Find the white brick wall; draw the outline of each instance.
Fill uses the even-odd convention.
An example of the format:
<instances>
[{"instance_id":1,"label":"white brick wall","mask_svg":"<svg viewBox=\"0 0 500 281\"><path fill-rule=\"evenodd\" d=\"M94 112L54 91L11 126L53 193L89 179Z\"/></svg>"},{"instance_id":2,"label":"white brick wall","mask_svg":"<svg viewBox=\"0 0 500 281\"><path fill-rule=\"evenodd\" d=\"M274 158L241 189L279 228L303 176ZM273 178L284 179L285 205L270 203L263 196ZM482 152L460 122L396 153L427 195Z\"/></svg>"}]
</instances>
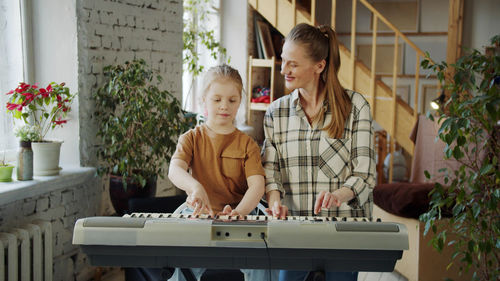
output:
<instances>
[{"instance_id":1,"label":"white brick wall","mask_svg":"<svg viewBox=\"0 0 500 281\"><path fill-rule=\"evenodd\" d=\"M182 25L182 0L79 0L77 6L79 82L80 122L80 140L81 162L84 166L97 164L94 149L96 127L93 121L92 112L94 107L90 98L93 91L101 84L103 79L102 70L104 66L111 64L123 64L126 60L130 61L136 58L143 58L148 64L164 78L160 87L169 91L181 100L182 90Z\"/></svg>"},{"instance_id":2,"label":"white brick wall","mask_svg":"<svg viewBox=\"0 0 500 281\"><path fill-rule=\"evenodd\" d=\"M98 215L102 192L98 184L99 179L95 177L95 171L92 170L81 175L77 183L69 181L63 184L59 188L40 195L10 202L0 206L0 232L4 232L16 227L21 227L26 224L38 219L51 222L53 234L52 240L53 244L53 265L54 281L81 280L90 280L95 269L89 266L85 255L82 254L78 247L72 244L72 235L75 222L79 218Z\"/></svg>"},{"instance_id":3,"label":"white brick wall","mask_svg":"<svg viewBox=\"0 0 500 281\"><path fill-rule=\"evenodd\" d=\"M168 90L181 101L182 99L182 32L183 24L182 17L183 9L181 0L79 0L77 4L78 52L79 72L78 76L79 86L80 161L82 166L97 166L95 149L97 128L93 117L94 105L90 95L103 83L103 67L112 64L122 64L126 61L143 58L151 68L159 73L164 78L159 88ZM103 200L101 209L104 214L109 214L114 212L110 205L107 189L107 184L103 181L101 185L103 193ZM158 181L157 194L164 195L175 193L170 182L166 180Z\"/></svg>"}]
</instances>

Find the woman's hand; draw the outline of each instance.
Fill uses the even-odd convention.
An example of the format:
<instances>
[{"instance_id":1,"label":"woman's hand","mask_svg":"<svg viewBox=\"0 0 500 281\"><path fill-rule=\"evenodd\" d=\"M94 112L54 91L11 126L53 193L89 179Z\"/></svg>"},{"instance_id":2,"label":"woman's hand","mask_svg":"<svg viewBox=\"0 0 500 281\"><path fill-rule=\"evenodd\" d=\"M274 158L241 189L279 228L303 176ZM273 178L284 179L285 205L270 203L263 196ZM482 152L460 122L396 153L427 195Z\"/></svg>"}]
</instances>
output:
<instances>
[{"instance_id":1,"label":"woman's hand","mask_svg":"<svg viewBox=\"0 0 500 281\"><path fill-rule=\"evenodd\" d=\"M314 214L317 214L321 212L321 209L330 209L331 205L335 205L336 207L340 207L342 203L347 202L353 198L354 198L354 194L352 190L346 187L341 188L333 192L323 191L320 192L316 200L314 208Z\"/></svg>"},{"instance_id":2,"label":"woman's hand","mask_svg":"<svg viewBox=\"0 0 500 281\"><path fill-rule=\"evenodd\" d=\"M269 207L264 210L270 215L281 219L285 219L288 214L288 207L285 205L283 205L279 202L281 201L274 201L274 203Z\"/></svg>"},{"instance_id":3,"label":"woman's hand","mask_svg":"<svg viewBox=\"0 0 500 281\"><path fill-rule=\"evenodd\" d=\"M194 210L192 215L198 215L205 211L210 215L214 217L214 213L211 206L210 201L206 192L202 185L195 187L192 192L188 194L186 201Z\"/></svg>"},{"instance_id":4,"label":"woman's hand","mask_svg":"<svg viewBox=\"0 0 500 281\"><path fill-rule=\"evenodd\" d=\"M279 191L277 190L273 190L266 193L266 195L267 201L269 205L267 206L269 207L264 210L270 215L281 219L285 219L288 214L288 207L284 205L281 204L281 195Z\"/></svg>"}]
</instances>

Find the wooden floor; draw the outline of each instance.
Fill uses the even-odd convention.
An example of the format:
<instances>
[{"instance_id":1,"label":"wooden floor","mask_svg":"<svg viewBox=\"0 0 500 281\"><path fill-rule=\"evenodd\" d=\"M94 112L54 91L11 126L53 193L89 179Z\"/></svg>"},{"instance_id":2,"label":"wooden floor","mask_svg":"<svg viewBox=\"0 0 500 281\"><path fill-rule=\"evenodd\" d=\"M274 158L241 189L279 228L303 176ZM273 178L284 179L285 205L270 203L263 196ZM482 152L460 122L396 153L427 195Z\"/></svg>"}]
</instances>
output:
<instances>
[{"instance_id":1,"label":"wooden floor","mask_svg":"<svg viewBox=\"0 0 500 281\"><path fill-rule=\"evenodd\" d=\"M408 280L397 272L388 273L390 272L360 272L358 276L358 281L406 281ZM123 270L116 269L103 276L101 280L104 281L124 281L124 275Z\"/></svg>"},{"instance_id":2,"label":"wooden floor","mask_svg":"<svg viewBox=\"0 0 500 281\"><path fill-rule=\"evenodd\" d=\"M398 273L396 272L360 272L358 276L358 281L407 281L407 279Z\"/></svg>"}]
</instances>

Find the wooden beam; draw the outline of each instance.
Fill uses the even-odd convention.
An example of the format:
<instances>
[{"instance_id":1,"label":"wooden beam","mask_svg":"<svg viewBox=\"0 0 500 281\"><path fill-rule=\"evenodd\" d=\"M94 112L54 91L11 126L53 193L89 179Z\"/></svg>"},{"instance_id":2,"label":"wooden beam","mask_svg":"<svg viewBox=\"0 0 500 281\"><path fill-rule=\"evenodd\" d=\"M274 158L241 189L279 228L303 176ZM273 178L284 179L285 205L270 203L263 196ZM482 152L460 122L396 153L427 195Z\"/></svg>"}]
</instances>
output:
<instances>
[{"instance_id":1,"label":"wooden beam","mask_svg":"<svg viewBox=\"0 0 500 281\"><path fill-rule=\"evenodd\" d=\"M316 26L316 0L311 0L311 25Z\"/></svg>"},{"instance_id":2,"label":"wooden beam","mask_svg":"<svg viewBox=\"0 0 500 281\"><path fill-rule=\"evenodd\" d=\"M376 59L377 39L378 17L375 15L373 15L373 30L372 43L371 62L371 66L370 72L371 70L370 81L370 104L373 118L375 118L375 106L376 84Z\"/></svg>"},{"instance_id":3,"label":"wooden beam","mask_svg":"<svg viewBox=\"0 0 500 281\"><path fill-rule=\"evenodd\" d=\"M397 106L397 73L399 61L398 50L399 41L399 37L397 33L395 34L394 49L393 72L393 77L392 100L392 129L390 143L390 153L391 153L389 169L389 183L392 183L393 177L393 170L394 158L396 129L397 115L396 116Z\"/></svg>"},{"instance_id":4,"label":"wooden beam","mask_svg":"<svg viewBox=\"0 0 500 281\"><path fill-rule=\"evenodd\" d=\"M355 55L356 43L356 12L357 2L358 1L354 0L352 2L352 7L351 28L351 40L350 45L351 51L350 49L351 55L350 59L351 65L351 83L350 88L353 89L355 88L355 61L356 53Z\"/></svg>"},{"instance_id":5,"label":"wooden beam","mask_svg":"<svg viewBox=\"0 0 500 281\"><path fill-rule=\"evenodd\" d=\"M248 72L247 91L247 104L250 105L251 105L252 90L251 80L252 82L252 56L249 56L248 63ZM247 109L247 124L250 126L252 126L251 121L251 113L250 106L248 106Z\"/></svg>"},{"instance_id":6,"label":"wooden beam","mask_svg":"<svg viewBox=\"0 0 500 281\"><path fill-rule=\"evenodd\" d=\"M331 13L331 27L335 32L336 22L336 5L337 1L336 0L332 0Z\"/></svg>"},{"instance_id":7,"label":"wooden beam","mask_svg":"<svg viewBox=\"0 0 500 281\"><path fill-rule=\"evenodd\" d=\"M463 16L464 0L449 0L449 11L448 30L447 53L446 61L448 65L455 63L461 54L462 44Z\"/></svg>"}]
</instances>

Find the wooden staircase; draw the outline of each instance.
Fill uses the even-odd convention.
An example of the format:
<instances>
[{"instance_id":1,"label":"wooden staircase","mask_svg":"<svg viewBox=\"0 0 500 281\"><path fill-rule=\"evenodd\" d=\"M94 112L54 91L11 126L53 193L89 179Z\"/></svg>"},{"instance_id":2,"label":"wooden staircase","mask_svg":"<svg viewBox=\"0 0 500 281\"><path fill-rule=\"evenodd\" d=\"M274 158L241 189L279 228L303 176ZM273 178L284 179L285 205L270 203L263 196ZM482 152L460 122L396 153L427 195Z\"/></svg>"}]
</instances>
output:
<instances>
[{"instance_id":1,"label":"wooden staircase","mask_svg":"<svg viewBox=\"0 0 500 281\"><path fill-rule=\"evenodd\" d=\"M370 103L374 120L387 131L390 136L390 151L393 156L396 142L413 157L414 145L410 138L411 131L418 117L419 86L420 60L425 57L425 53L421 50L369 3L365 0L352 0L351 44L350 49L340 43L341 67L339 71L339 78L344 87L354 90L364 95ZM372 45L371 65L376 66L377 27L380 20L394 32L394 54L392 82L392 88L381 81L375 74L376 70L368 67L362 62L356 58L356 54L350 50L356 50L356 10L359 3L371 11L373 20ZM248 3L282 34L286 35L298 23L316 24L315 14L316 6L316 0L310 0L311 4L310 13L297 5L296 0L248 0ZM415 85L414 103L416 110L412 108L396 94L397 84L397 67L399 63L398 48L402 40L416 52L416 62ZM335 28L336 0L332 0L331 25ZM392 156L389 171L389 180L392 181Z\"/></svg>"}]
</instances>

